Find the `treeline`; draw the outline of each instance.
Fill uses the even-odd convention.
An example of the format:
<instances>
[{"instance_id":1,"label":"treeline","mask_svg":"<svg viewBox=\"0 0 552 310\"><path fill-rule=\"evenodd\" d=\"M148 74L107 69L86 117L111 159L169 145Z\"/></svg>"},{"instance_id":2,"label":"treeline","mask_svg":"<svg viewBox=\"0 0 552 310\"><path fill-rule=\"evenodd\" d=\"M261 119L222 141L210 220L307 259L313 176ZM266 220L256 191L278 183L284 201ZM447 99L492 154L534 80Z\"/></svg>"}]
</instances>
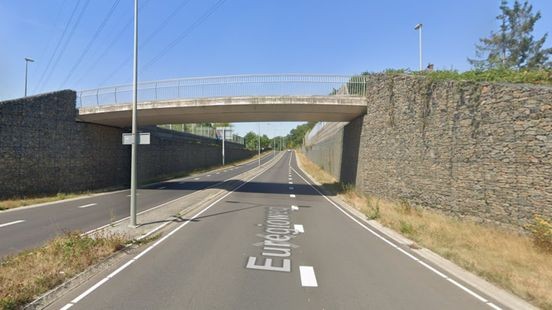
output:
<instances>
[{"instance_id":1,"label":"treeline","mask_svg":"<svg viewBox=\"0 0 552 310\"><path fill-rule=\"evenodd\" d=\"M265 135L261 135L260 142L261 150L265 150L272 149L280 150L299 147L303 144L303 139L306 134L313 128L316 122L307 122L309 123L302 124L291 130L289 134L285 136L277 136L272 138L272 139ZM259 143L259 136L255 132L251 131L245 135L245 145L247 149L252 150L257 150Z\"/></svg>"}]
</instances>

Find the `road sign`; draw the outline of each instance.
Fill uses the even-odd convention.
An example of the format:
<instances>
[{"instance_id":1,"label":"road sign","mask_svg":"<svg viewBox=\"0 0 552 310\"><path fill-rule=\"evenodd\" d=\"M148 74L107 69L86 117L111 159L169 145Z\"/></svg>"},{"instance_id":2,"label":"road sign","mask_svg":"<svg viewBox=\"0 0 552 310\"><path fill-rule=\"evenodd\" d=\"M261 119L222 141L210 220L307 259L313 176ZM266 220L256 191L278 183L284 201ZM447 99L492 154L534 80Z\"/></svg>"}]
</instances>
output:
<instances>
[{"instance_id":1,"label":"road sign","mask_svg":"<svg viewBox=\"0 0 552 310\"><path fill-rule=\"evenodd\" d=\"M139 133L138 138L138 144L150 144L150 133ZM122 144L125 145L129 145L133 144L133 137L132 133L123 133L122 136Z\"/></svg>"}]
</instances>

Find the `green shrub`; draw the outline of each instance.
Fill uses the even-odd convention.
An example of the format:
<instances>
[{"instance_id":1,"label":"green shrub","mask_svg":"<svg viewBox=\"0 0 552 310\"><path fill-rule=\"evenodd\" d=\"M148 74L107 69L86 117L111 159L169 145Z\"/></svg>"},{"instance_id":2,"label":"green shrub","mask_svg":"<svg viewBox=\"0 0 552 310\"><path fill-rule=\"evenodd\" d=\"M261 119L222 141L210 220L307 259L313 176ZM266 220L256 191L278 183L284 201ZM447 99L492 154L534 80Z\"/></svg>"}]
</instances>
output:
<instances>
[{"instance_id":1,"label":"green shrub","mask_svg":"<svg viewBox=\"0 0 552 310\"><path fill-rule=\"evenodd\" d=\"M532 235L534 244L539 248L547 252L552 253L552 225L551 221L544 218L538 215L534 215L533 223L528 226L528 228Z\"/></svg>"}]
</instances>

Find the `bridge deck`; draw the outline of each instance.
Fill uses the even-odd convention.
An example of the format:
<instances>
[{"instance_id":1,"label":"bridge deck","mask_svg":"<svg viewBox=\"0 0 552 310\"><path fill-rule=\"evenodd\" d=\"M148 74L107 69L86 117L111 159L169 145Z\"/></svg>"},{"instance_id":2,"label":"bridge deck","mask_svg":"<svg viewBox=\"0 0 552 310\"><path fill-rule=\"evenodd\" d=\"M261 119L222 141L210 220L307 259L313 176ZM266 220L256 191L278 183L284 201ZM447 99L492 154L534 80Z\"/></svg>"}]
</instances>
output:
<instances>
[{"instance_id":1,"label":"bridge deck","mask_svg":"<svg viewBox=\"0 0 552 310\"><path fill-rule=\"evenodd\" d=\"M334 95L332 96L271 96L229 97L169 100L144 102L139 104L138 121L140 125L146 125L178 123L271 121L349 121L366 113L366 98ZM123 104L109 105L79 108L79 120L87 122L119 127L129 127L131 123L131 103Z\"/></svg>"}]
</instances>

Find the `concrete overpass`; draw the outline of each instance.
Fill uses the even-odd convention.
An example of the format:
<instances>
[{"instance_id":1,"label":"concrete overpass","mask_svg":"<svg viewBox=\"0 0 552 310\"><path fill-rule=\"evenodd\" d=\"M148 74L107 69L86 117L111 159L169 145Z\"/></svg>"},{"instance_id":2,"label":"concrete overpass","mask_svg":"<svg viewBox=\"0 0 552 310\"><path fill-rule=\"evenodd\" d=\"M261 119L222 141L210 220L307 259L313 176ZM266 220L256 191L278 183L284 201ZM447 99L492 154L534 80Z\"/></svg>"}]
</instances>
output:
<instances>
[{"instance_id":1,"label":"concrete overpass","mask_svg":"<svg viewBox=\"0 0 552 310\"><path fill-rule=\"evenodd\" d=\"M365 79L359 76L311 75L288 74L286 75L252 75L190 78L142 83L139 86L139 112L138 120L140 125L179 123L268 121L333 121L338 122L349 121L366 112ZM131 103L132 85L122 85L78 92L77 102L80 121L119 127L127 127L131 125Z\"/></svg>"}]
</instances>

